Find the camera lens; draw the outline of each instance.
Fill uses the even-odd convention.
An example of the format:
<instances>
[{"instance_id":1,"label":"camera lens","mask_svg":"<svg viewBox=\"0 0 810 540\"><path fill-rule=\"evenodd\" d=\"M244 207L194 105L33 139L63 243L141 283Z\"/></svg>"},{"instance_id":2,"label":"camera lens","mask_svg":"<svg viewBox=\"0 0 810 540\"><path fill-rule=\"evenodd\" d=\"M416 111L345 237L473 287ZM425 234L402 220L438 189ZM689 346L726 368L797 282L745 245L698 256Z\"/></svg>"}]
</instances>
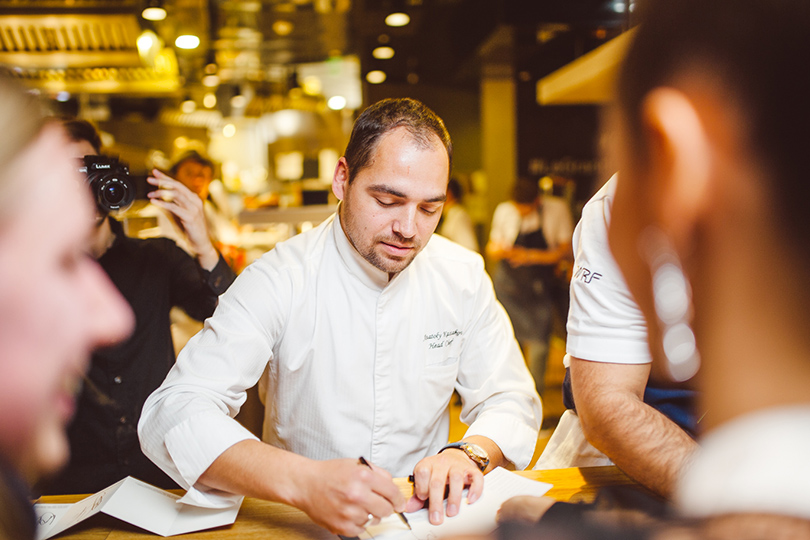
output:
<instances>
[{"instance_id":1,"label":"camera lens","mask_svg":"<svg viewBox=\"0 0 810 540\"><path fill-rule=\"evenodd\" d=\"M132 202L133 197L127 184L123 181L116 177L112 177L106 179L99 184L97 193L100 204L105 208L112 210L118 209L125 206Z\"/></svg>"}]
</instances>

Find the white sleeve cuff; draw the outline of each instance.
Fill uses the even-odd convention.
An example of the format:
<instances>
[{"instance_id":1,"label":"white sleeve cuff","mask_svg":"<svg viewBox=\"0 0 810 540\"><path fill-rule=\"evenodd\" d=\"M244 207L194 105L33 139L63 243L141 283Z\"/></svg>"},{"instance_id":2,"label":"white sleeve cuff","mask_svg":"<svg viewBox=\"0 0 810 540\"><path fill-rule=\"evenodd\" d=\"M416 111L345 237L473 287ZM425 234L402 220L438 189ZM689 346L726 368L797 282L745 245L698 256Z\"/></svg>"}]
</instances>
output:
<instances>
[{"instance_id":1,"label":"white sleeve cuff","mask_svg":"<svg viewBox=\"0 0 810 540\"><path fill-rule=\"evenodd\" d=\"M250 431L233 419L221 414L217 411L194 416L172 428L165 436L166 449L173 463L187 485L192 486L185 498L196 500L196 495L191 495L191 491L203 492L193 489L199 478L222 453L235 444L244 440L259 440ZM207 500L208 494L201 498Z\"/></svg>"},{"instance_id":2,"label":"white sleeve cuff","mask_svg":"<svg viewBox=\"0 0 810 540\"><path fill-rule=\"evenodd\" d=\"M537 441L539 426L533 427L528 425L519 418L513 415L501 413L485 414L479 416L469 428L465 434L465 438L474 435L487 437L497 444L506 459L513 464L517 470L523 470L528 467L533 456Z\"/></svg>"}]
</instances>

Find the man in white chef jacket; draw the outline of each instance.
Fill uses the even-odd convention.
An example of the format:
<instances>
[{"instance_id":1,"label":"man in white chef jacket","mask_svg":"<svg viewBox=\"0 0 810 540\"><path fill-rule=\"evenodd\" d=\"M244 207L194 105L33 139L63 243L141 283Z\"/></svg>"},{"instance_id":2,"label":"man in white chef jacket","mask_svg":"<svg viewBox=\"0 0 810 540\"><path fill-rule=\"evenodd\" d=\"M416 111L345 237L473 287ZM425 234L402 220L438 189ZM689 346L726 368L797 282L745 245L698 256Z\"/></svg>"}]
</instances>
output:
<instances>
[{"instance_id":1,"label":"man in white chef jacket","mask_svg":"<svg viewBox=\"0 0 810 540\"><path fill-rule=\"evenodd\" d=\"M445 198L452 156L452 143L442 120L423 104L411 99L388 99L369 107L356 121L344 156L336 166L332 189L341 202L338 212L319 226L278 245L245 270L219 301L218 309L184 350L163 384L146 402L138 429L144 452L189 492L182 501L207 507L233 504L242 495L287 503L304 510L315 522L336 533L353 535L395 511L412 511L428 503L431 522L440 523L444 517L442 502L448 485L446 516L457 515L464 486L471 490L464 504L475 502L483 487L483 473L499 465L525 469L531 459L542 417L541 402L515 340L510 321L495 297L481 257L434 234ZM256 381L266 407L262 442L233 419ZM455 387L463 400L461 419L470 426L462 441L448 445L449 420L447 409ZM414 474L414 496L407 502L390 478Z\"/></svg>"}]
</instances>

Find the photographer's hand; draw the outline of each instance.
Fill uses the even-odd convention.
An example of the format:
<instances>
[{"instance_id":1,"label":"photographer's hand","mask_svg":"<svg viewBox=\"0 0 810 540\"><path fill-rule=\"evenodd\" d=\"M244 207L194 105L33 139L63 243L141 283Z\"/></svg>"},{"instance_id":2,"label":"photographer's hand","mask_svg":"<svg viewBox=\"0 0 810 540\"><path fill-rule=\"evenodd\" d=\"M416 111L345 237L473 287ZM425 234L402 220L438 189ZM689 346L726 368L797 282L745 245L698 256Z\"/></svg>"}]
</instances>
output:
<instances>
[{"instance_id":1,"label":"photographer's hand","mask_svg":"<svg viewBox=\"0 0 810 540\"><path fill-rule=\"evenodd\" d=\"M198 195L176 180L156 169L152 170L153 175L146 180L151 184L159 188L148 194L151 203L170 212L186 235L200 265L207 270L213 270L219 259L219 254L211 241L205 216L203 202Z\"/></svg>"}]
</instances>

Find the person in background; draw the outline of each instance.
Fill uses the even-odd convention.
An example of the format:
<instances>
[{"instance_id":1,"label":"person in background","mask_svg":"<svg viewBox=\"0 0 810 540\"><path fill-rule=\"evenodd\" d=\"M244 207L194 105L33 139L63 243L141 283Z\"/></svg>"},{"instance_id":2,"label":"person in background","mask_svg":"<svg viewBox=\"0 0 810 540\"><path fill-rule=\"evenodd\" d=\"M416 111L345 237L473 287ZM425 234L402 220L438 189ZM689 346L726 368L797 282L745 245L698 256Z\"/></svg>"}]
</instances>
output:
<instances>
[{"instance_id":1,"label":"person in background","mask_svg":"<svg viewBox=\"0 0 810 540\"><path fill-rule=\"evenodd\" d=\"M444 204L442 214L442 220L439 226L437 233L473 251L478 252L479 248L478 242L472 220L463 205L463 190L459 181L455 178L451 178L447 187L447 198Z\"/></svg>"},{"instance_id":2,"label":"person in background","mask_svg":"<svg viewBox=\"0 0 810 540\"><path fill-rule=\"evenodd\" d=\"M49 125L42 129L43 122L36 99L6 77L0 77L0 298L0 484L0 539L33 540L36 524L29 500L29 484L61 467L68 458L69 448L65 428L75 408L74 395L89 361L90 352L98 346L107 346L125 337L133 326L132 314L127 305L95 261L87 256L93 223L93 206L85 183L67 146L67 140L59 126Z\"/></svg>"},{"instance_id":3,"label":"person in background","mask_svg":"<svg viewBox=\"0 0 810 540\"><path fill-rule=\"evenodd\" d=\"M71 461L57 476L43 483L41 487L44 493L88 493L98 491L129 475L159 487L176 487L175 483L141 453L136 427L144 401L162 382L175 360L169 317L170 308L178 306L196 320L203 320L213 313L219 296L236 277L211 243L199 197L179 182L158 171L148 181L159 188L148 195L152 203L172 214L182 226L197 257L193 259L172 241L164 238L138 239L126 237L121 224L98 207L91 253L132 307L136 318L135 331L129 339L115 346L95 352L79 400L77 413L68 430L71 447ZM73 119L61 122L70 139L69 150L77 161L87 155L100 155L100 139L95 128L88 121Z\"/></svg>"},{"instance_id":4,"label":"person in background","mask_svg":"<svg viewBox=\"0 0 810 540\"><path fill-rule=\"evenodd\" d=\"M810 64L810 4L800 0L679 0L650 0L636 5L641 21L619 75L617 103L611 116L619 176L609 232L611 250L646 321L654 372L681 380L697 370L699 410L707 411L697 449L681 469L673 492L674 508L681 519L642 531L645 538L810 539L810 337L810 290L806 283L810 252L810 217L805 206L810 194L805 156L810 143L810 101L810 72L796 67ZM541 526L549 518L566 513L567 523L584 523L554 506L531 533L536 538L549 538ZM501 510L503 518L514 516L523 505L520 501ZM568 535L555 538L595 538L596 534ZM502 537L523 538L505 527Z\"/></svg>"},{"instance_id":5,"label":"person in background","mask_svg":"<svg viewBox=\"0 0 810 540\"><path fill-rule=\"evenodd\" d=\"M664 497L671 496L677 475L696 448L697 421L694 411L694 391L670 381L649 380L651 363L644 317L629 290L608 246L608 228L618 177L614 175L583 208L582 217L574 233L575 268L571 285L571 307L569 312L566 364L567 369L563 389L563 400L567 408L534 468L541 469L607 465L614 463L635 480Z\"/></svg>"},{"instance_id":6,"label":"person in background","mask_svg":"<svg viewBox=\"0 0 810 540\"><path fill-rule=\"evenodd\" d=\"M284 502L305 511L316 523L343 535L355 535L392 511L413 511L427 504L431 523L458 514L464 486L469 486L468 502L475 502L483 487L483 472L501 465L525 468L531 459L543 409L525 366L506 313L497 302L481 256L434 234L446 195L453 147L443 121L422 103L411 99L387 99L370 106L356 119L344 156L337 161L332 188L340 203L338 212L319 226L279 244L246 269L226 293L206 327L189 342L162 386L147 399L138 429L145 452L187 491L183 501L204 506L219 506L248 496ZM258 383L266 409L262 442L232 419L245 400L245 391ZM470 426L462 440L449 445L448 407L455 388L462 399L461 420ZM390 476L414 476L414 496L407 503ZM365 456L372 466L368 467L357 459Z\"/></svg>"},{"instance_id":7,"label":"person in background","mask_svg":"<svg viewBox=\"0 0 810 540\"><path fill-rule=\"evenodd\" d=\"M571 250L572 220L567 204L559 198L541 196L538 181L523 177L517 179L513 187L511 200L499 204L495 209L486 255L497 264L493 278L496 294L512 320L516 336L524 350L529 368L535 380L538 393L542 394L551 333L554 300L553 293L556 266L568 256Z\"/></svg>"}]
</instances>

